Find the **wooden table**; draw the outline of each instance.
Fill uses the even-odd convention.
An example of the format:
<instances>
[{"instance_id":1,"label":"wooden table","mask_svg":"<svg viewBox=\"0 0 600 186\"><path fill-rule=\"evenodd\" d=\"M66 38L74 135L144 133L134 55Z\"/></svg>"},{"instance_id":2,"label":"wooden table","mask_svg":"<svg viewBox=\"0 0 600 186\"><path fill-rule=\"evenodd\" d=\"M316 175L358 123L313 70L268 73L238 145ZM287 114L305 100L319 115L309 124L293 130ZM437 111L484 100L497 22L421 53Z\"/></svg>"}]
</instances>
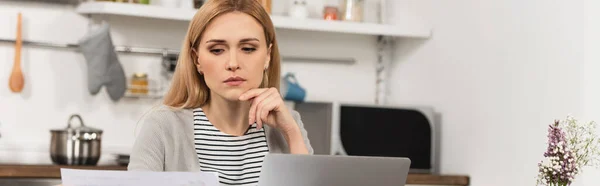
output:
<instances>
[{"instance_id":1,"label":"wooden table","mask_svg":"<svg viewBox=\"0 0 600 186\"><path fill-rule=\"evenodd\" d=\"M63 168L79 169L98 170L126 170L126 166L70 166L48 165L0 165L0 178L45 178L60 179L60 169ZM407 185L454 185L465 186L469 185L469 176L453 175L442 175L420 174L409 174L407 180Z\"/></svg>"}]
</instances>

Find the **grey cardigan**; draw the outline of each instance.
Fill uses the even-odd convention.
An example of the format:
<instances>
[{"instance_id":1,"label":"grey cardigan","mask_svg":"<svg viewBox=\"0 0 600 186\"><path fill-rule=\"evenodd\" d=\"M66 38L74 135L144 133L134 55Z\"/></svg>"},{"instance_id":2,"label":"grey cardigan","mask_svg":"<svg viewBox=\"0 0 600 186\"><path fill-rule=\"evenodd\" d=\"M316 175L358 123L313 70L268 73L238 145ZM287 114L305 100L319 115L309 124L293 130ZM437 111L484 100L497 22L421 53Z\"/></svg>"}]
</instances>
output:
<instances>
[{"instance_id":1,"label":"grey cardigan","mask_svg":"<svg viewBox=\"0 0 600 186\"><path fill-rule=\"evenodd\" d=\"M199 163L194 144L193 113L192 109L177 109L162 105L156 108L152 109L142 121L142 125L136 137L130 157L130 161L127 169L131 171L137 170L144 171L200 171ZM266 131L269 153L289 153L289 148L282 134L277 130L269 127L265 125L264 129ZM299 113L292 110L292 114L301 131L305 143L310 154L314 152L307 137L307 133L303 126Z\"/></svg>"}]
</instances>

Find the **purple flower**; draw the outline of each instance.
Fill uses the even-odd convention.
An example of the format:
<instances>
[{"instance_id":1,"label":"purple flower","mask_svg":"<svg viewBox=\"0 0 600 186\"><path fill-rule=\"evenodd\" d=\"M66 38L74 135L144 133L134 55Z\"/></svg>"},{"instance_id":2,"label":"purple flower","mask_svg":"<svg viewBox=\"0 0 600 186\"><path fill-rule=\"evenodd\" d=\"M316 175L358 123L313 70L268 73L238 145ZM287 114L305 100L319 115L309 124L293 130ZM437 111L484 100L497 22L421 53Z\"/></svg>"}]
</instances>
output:
<instances>
[{"instance_id":1,"label":"purple flower","mask_svg":"<svg viewBox=\"0 0 600 186\"><path fill-rule=\"evenodd\" d=\"M555 121L553 125L549 125L548 134L548 146L547 150L544 154L544 156L548 162L543 162L538 164L539 170L540 175L546 183L557 183L563 185L570 185L573 180L573 176L578 171L575 162L573 161L574 155L572 151L567 148L567 143L566 139L565 134L559 126L559 121Z\"/></svg>"}]
</instances>

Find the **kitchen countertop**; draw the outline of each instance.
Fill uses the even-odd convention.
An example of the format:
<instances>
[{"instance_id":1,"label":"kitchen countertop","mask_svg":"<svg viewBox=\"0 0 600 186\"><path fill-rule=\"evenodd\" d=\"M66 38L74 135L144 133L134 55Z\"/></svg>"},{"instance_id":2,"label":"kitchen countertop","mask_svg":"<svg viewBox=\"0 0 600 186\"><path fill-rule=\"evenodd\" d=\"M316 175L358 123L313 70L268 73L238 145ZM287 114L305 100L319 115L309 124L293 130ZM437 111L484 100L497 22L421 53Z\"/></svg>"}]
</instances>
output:
<instances>
[{"instance_id":1,"label":"kitchen countertop","mask_svg":"<svg viewBox=\"0 0 600 186\"><path fill-rule=\"evenodd\" d=\"M47 178L60 179L60 169L63 168L79 169L102 170L126 170L126 166L71 166L49 165L0 165L0 179L5 178ZM407 180L407 184L416 185L458 185L465 186L469 185L470 179L468 176L458 175L442 175L420 174L409 174Z\"/></svg>"}]
</instances>

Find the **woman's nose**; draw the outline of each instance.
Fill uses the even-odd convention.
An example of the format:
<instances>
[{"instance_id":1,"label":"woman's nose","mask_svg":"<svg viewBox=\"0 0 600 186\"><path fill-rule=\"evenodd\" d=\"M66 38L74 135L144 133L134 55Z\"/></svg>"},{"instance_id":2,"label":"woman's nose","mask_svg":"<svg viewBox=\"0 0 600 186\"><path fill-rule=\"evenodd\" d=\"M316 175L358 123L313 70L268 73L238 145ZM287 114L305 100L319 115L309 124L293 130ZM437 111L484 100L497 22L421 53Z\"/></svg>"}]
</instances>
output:
<instances>
[{"instance_id":1,"label":"woman's nose","mask_svg":"<svg viewBox=\"0 0 600 186\"><path fill-rule=\"evenodd\" d=\"M239 65L236 64L238 63L229 63L227 67L227 70L230 71L235 71L240 69Z\"/></svg>"},{"instance_id":2,"label":"woman's nose","mask_svg":"<svg viewBox=\"0 0 600 186\"><path fill-rule=\"evenodd\" d=\"M235 71L240 69L239 63L238 63L236 58L236 54L232 53L230 57L230 59L228 63L227 62L227 67L226 67L228 71Z\"/></svg>"}]
</instances>

